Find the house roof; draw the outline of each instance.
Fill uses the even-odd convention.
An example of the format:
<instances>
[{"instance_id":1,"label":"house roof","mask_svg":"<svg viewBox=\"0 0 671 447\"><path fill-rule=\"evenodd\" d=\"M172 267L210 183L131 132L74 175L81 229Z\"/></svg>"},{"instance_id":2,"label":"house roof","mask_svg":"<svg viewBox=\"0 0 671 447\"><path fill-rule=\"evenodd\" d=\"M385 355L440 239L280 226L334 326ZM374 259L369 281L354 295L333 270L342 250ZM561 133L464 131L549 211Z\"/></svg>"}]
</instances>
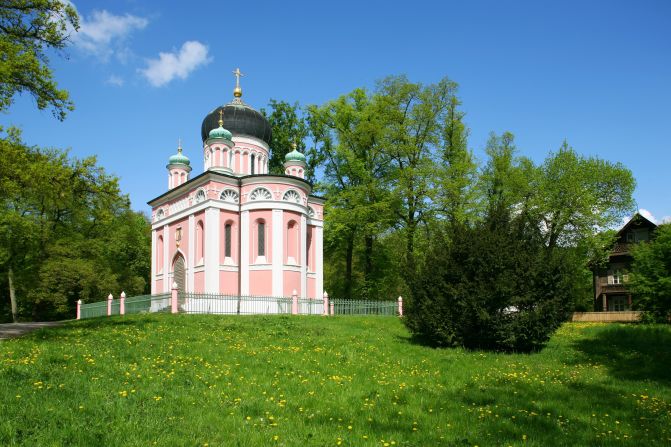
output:
<instances>
[{"instance_id":1,"label":"house roof","mask_svg":"<svg viewBox=\"0 0 671 447\"><path fill-rule=\"evenodd\" d=\"M618 232L617 235L620 236L624 235L629 228L634 225L641 226L647 226L651 228L657 228L657 225L639 213L637 211L632 217Z\"/></svg>"}]
</instances>

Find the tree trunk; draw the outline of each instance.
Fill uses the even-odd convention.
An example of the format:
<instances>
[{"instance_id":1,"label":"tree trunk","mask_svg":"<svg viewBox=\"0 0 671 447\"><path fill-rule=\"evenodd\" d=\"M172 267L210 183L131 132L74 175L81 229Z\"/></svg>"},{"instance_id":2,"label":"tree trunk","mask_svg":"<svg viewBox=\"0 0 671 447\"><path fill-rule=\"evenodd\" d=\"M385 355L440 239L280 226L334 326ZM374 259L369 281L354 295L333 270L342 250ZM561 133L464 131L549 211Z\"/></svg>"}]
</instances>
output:
<instances>
[{"instance_id":1,"label":"tree trunk","mask_svg":"<svg viewBox=\"0 0 671 447\"><path fill-rule=\"evenodd\" d=\"M13 270L11 266L9 266L8 273L9 292L10 296L11 308L13 322L16 323L18 322L17 307L14 280Z\"/></svg>"},{"instance_id":2,"label":"tree trunk","mask_svg":"<svg viewBox=\"0 0 671 447\"><path fill-rule=\"evenodd\" d=\"M413 280L415 277L415 268L414 245L414 237L416 228L414 222L412 225L408 225L406 229L406 275L408 275L408 279Z\"/></svg>"},{"instance_id":3,"label":"tree trunk","mask_svg":"<svg viewBox=\"0 0 671 447\"><path fill-rule=\"evenodd\" d=\"M353 261L354 241L354 231L352 231L349 236L347 243L346 259L345 288L345 298L351 298L352 284L352 265Z\"/></svg>"}]
</instances>

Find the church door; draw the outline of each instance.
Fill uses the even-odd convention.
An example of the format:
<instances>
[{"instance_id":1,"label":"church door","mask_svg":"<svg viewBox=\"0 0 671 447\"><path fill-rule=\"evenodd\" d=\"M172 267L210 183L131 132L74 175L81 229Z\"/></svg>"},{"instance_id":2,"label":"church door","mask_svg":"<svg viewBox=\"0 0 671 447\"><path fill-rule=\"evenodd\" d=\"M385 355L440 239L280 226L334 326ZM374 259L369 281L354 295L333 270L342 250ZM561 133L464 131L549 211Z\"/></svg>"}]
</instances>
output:
<instances>
[{"instance_id":1,"label":"church door","mask_svg":"<svg viewBox=\"0 0 671 447\"><path fill-rule=\"evenodd\" d=\"M173 272L174 282L176 282L178 290L180 294L185 292L186 279L185 270L185 262L184 257L178 254L175 259L173 265Z\"/></svg>"}]
</instances>

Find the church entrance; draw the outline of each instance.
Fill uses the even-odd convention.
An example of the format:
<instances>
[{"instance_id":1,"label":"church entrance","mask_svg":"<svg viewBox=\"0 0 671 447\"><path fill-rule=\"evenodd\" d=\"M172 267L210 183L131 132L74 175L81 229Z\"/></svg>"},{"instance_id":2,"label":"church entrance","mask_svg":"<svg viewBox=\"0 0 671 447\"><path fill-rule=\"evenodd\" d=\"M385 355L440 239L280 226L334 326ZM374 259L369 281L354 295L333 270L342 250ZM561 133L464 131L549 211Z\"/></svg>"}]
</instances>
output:
<instances>
[{"instance_id":1,"label":"church entrance","mask_svg":"<svg viewBox=\"0 0 671 447\"><path fill-rule=\"evenodd\" d=\"M184 258L181 254L177 254L174 260L173 265L173 280L177 285L178 290L180 294L186 291L185 289L186 281L185 262Z\"/></svg>"}]
</instances>

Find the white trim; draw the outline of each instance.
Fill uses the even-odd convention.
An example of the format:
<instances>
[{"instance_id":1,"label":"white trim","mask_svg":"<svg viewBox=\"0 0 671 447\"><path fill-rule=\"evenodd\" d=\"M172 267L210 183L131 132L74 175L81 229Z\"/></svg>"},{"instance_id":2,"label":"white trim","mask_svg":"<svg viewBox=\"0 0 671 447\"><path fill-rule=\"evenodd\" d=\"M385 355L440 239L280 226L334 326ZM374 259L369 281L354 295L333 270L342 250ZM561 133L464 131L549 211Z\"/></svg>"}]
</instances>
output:
<instances>
[{"instance_id":1,"label":"white trim","mask_svg":"<svg viewBox=\"0 0 671 447\"><path fill-rule=\"evenodd\" d=\"M315 247L316 285L316 297L318 300L322 296L324 291L323 288L323 227L315 227L315 241L312 242L316 244Z\"/></svg>"},{"instance_id":2,"label":"white trim","mask_svg":"<svg viewBox=\"0 0 671 447\"><path fill-rule=\"evenodd\" d=\"M304 298L308 297L307 290L307 219L305 215L301 215L300 222L300 261L301 283L301 289L300 296Z\"/></svg>"},{"instance_id":3,"label":"white trim","mask_svg":"<svg viewBox=\"0 0 671 447\"><path fill-rule=\"evenodd\" d=\"M163 252L164 256L163 257L163 272L165 275L162 286L162 292L166 293L170 291L171 287L169 283L165 278L169 278L170 268L169 250L170 236L169 227L167 224L163 226L163 245L164 243Z\"/></svg>"},{"instance_id":4,"label":"white trim","mask_svg":"<svg viewBox=\"0 0 671 447\"><path fill-rule=\"evenodd\" d=\"M219 199L209 199L192 207L188 207L170 216L159 223L152 225L152 229L157 229L166 224L170 224L191 214L195 214L210 207L238 213L238 205L227 202L220 201Z\"/></svg>"},{"instance_id":5,"label":"white trim","mask_svg":"<svg viewBox=\"0 0 671 447\"><path fill-rule=\"evenodd\" d=\"M205 251L204 255L205 273L205 293L219 293L219 277L218 270L220 254L220 214L218 209L214 208L209 208L205 210L205 228L204 241Z\"/></svg>"},{"instance_id":6,"label":"white trim","mask_svg":"<svg viewBox=\"0 0 671 447\"><path fill-rule=\"evenodd\" d=\"M195 280L194 274L195 268L195 215L191 213L188 217L188 245L187 268L187 291L191 293L195 292L194 288Z\"/></svg>"},{"instance_id":7,"label":"white trim","mask_svg":"<svg viewBox=\"0 0 671 447\"><path fill-rule=\"evenodd\" d=\"M279 209L287 211L291 211L303 214L306 214L307 210L308 209L304 206L296 203L283 201L265 200L259 200L257 201L248 201L241 205L241 209L246 210L256 210Z\"/></svg>"},{"instance_id":8,"label":"white trim","mask_svg":"<svg viewBox=\"0 0 671 447\"><path fill-rule=\"evenodd\" d=\"M250 262L249 255L249 244L250 246L249 237L250 237L249 230L249 211L243 210L240 214L240 251L239 256L241 269L240 274L240 293L243 295L249 295L249 272L250 268L249 263Z\"/></svg>"},{"instance_id":9,"label":"white trim","mask_svg":"<svg viewBox=\"0 0 671 447\"><path fill-rule=\"evenodd\" d=\"M249 270L252 271L269 271L273 269L273 268L272 264L255 264L249 266Z\"/></svg>"},{"instance_id":10,"label":"white trim","mask_svg":"<svg viewBox=\"0 0 671 447\"><path fill-rule=\"evenodd\" d=\"M227 265L223 264L220 264L219 269L220 273L221 271L230 272L238 272L238 267L236 266Z\"/></svg>"},{"instance_id":11,"label":"white trim","mask_svg":"<svg viewBox=\"0 0 671 447\"><path fill-rule=\"evenodd\" d=\"M157 230L152 230L151 255L151 283L150 288L152 296L153 295L157 294L156 287L157 276L158 276L156 272L157 268L157 256L158 252L157 241Z\"/></svg>"},{"instance_id":12,"label":"white trim","mask_svg":"<svg viewBox=\"0 0 671 447\"><path fill-rule=\"evenodd\" d=\"M283 230L284 226L283 211L282 209L273 209L272 216L272 296L283 296L283 272L282 268L283 264Z\"/></svg>"},{"instance_id":13,"label":"white trim","mask_svg":"<svg viewBox=\"0 0 671 447\"><path fill-rule=\"evenodd\" d=\"M307 222L308 225L311 225L317 227L323 227L323 221L319 220L312 219L308 219Z\"/></svg>"},{"instance_id":14,"label":"white trim","mask_svg":"<svg viewBox=\"0 0 671 447\"><path fill-rule=\"evenodd\" d=\"M300 272L302 271L302 266L296 265L283 264L283 271Z\"/></svg>"}]
</instances>

